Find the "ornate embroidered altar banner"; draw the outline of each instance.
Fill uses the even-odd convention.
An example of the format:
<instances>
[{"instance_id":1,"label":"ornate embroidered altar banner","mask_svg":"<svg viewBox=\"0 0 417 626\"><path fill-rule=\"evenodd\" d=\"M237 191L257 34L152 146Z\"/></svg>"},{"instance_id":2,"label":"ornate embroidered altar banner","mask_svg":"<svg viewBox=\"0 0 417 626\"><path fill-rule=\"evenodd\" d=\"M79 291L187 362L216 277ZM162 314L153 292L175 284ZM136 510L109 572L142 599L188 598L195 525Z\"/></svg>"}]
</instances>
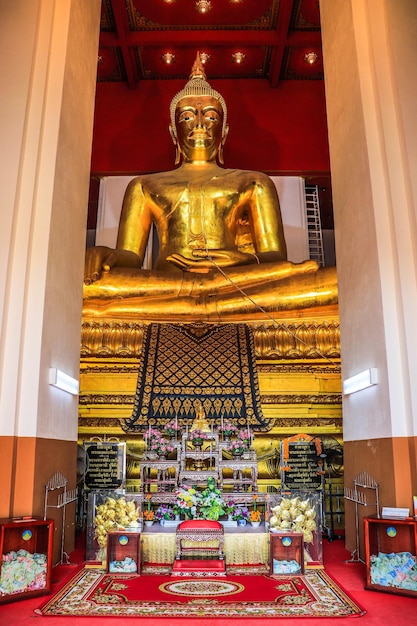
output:
<instances>
[{"instance_id":1,"label":"ornate embroidered altar banner","mask_svg":"<svg viewBox=\"0 0 417 626\"><path fill-rule=\"evenodd\" d=\"M203 411L208 421L214 420L216 426L220 426L222 420L230 420L243 427L249 424L259 430L267 426L262 414L253 339L251 329L245 324L226 324L222 325L200 324L150 324L145 331L133 411L131 417L122 421L123 431L131 433L144 430L151 425L157 426L177 417L180 425L191 424Z\"/></svg>"}]
</instances>

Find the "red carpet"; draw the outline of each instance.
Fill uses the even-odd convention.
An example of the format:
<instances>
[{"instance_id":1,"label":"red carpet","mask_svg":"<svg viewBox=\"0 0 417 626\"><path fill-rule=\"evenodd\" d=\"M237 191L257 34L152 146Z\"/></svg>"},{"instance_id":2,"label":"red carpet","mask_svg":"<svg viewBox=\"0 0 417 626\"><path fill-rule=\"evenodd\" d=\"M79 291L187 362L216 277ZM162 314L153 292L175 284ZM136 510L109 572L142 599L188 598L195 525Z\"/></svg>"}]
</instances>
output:
<instances>
[{"instance_id":1,"label":"red carpet","mask_svg":"<svg viewBox=\"0 0 417 626\"><path fill-rule=\"evenodd\" d=\"M413 598L366 590L364 588L364 566L360 563L346 563L351 554L345 550L343 540L336 540L330 543L324 538L323 543L324 562L326 571L353 597L356 602L367 611L363 617L346 617L336 621L342 626L379 626L383 625L410 626L416 623L417 601ZM126 618L116 617L104 620L99 617L38 616L33 612L47 600L49 596L44 596L0 605L0 625L27 626L107 626L126 626ZM164 618L152 617L140 618L139 626L183 626L192 626L192 622L195 618L173 618L168 621ZM53 569L53 594L57 591L68 578L73 577L76 567L61 565ZM198 626L227 626L230 622L225 618L210 617L198 619ZM265 619L253 617L239 619L239 626L265 626ZM84 556L84 545L82 542L75 553L71 554L71 563L82 563ZM327 626L332 623L331 618L310 618L307 626ZM300 626L303 622L302 618L285 618L285 626ZM283 623L281 618L272 618L267 621L267 626L279 626Z\"/></svg>"},{"instance_id":2,"label":"red carpet","mask_svg":"<svg viewBox=\"0 0 417 626\"><path fill-rule=\"evenodd\" d=\"M106 574L101 570L86 568L77 573L63 588L39 610L42 615L149 617L155 615L168 618L178 617L235 618L255 617L259 618L316 617L343 617L363 614L362 610L321 570L311 570L303 576L272 577L265 575L257 575L197 578L154 575L124 575Z\"/></svg>"}]
</instances>

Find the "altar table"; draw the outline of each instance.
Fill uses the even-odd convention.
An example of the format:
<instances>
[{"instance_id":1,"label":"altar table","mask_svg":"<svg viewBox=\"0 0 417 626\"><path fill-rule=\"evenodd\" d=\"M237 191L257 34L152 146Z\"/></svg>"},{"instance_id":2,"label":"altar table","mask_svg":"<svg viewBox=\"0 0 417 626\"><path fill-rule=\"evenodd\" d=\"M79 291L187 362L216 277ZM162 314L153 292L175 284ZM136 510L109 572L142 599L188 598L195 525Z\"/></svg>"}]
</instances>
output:
<instances>
[{"instance_id":1,"label":"altar table","mask_svg":"<svg viewBox=\"0 0 417 626\"><path fill-rule=\"evenodd\" d=\"M254 528L249 526L242 528L225 528L224 539L224 550L226 565L242 565L269 564L269 533L265 532L264 527ZM142 558L144 563L158 563L165 564L174 562L176 555L176 541L175 528L167 530L162 528L157 524L142 533Z\"/></svg>"}]
</instances>

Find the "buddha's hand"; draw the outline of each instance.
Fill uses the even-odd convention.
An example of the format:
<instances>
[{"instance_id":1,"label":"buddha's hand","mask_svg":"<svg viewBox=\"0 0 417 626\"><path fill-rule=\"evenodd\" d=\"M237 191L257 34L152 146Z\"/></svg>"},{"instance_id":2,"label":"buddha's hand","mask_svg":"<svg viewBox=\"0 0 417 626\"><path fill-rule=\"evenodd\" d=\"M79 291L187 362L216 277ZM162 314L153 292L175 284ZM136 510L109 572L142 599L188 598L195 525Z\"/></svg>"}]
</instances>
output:
<instances>
[{"instance_id":1,"label":"buddha's hand","mask_svg":"<svg viewBox=\"0 0 417 626\"><path fill-rule=\"evenodd\" d=\"M141 268L141 261L139 257L136 253L127 250L119 249L114 249L104 246L95 246L87 249L86 253L84 277L84 283L88 285L100 279L102 273L110 271L114 266L122 267Z\"/></svg>"},{"instance_id":2,"label":"buddha's hand","mask_svg":"<svg viewBox=\"0 0 417 626\"><path fill-rule=\"evenodd\" d=\"M255 255L251 255L237 251L217 250L203 250L197 249L193 251L193 258L186 257L180 254L175 253L167 257L167 261L184 271L188 271L198 273L207 273L212 270L217 266L224 267L230 267L248 264L253 264L256 260Z\"/></svg>"},{"instance_id":3,"label":"buddha's hand","mask_svg":"<svg viewBox=\"0 0 417 626\"><path fill-rule=\"evenodd\" d=\"M110 248L105 246L97 246L95 247L87 248L86 252L84 274L84 283L88 285L98 280L101 276L104 269L104 265L108 265L108 260L114 251Z\"/></svg>"}]
</instances>

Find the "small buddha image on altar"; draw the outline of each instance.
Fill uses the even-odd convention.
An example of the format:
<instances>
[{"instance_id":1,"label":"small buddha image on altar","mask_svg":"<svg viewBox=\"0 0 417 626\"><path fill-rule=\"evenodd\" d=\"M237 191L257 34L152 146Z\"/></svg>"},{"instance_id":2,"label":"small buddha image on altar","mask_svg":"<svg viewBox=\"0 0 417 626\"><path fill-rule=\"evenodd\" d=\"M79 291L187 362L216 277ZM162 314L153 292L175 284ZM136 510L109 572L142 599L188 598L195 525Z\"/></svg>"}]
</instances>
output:
<instances>
[{"instance_id":1,"label":"small buddha image on altar","mask_svg":"<svg viewBox=\"0 0 417 626\"><path fill-rule=\"evenodd\" d=\"M199 430L205 432L211 432L211 429L206 417L206 415L203 407L201 403L197 405L196 412L196 416L191 426L190 431Z\"/></svg>"}]
</instances>

